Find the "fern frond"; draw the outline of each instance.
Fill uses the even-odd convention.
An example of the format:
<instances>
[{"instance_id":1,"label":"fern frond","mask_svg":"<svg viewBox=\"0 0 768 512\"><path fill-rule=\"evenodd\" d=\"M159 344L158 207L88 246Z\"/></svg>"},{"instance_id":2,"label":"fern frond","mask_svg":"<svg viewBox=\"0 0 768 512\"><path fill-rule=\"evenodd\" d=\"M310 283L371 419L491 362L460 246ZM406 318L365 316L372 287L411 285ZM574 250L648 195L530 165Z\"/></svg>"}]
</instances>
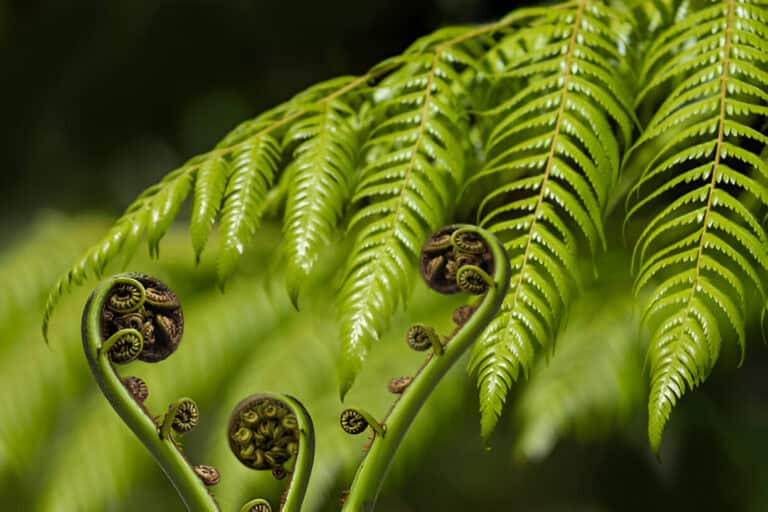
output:
<instances>
[{"instance_id":1,"label":"fern frond","mask_svg":"<svg viewBox=\"0 0 768 512\"><path fill-rule=\"evenodd\" d=\"M221 210L221 235L217 269L221 283L226 280L253 237L262 213L267 192L272 185L280 160L280 146L276 139L268 135L263 135L257 140L240 148L233 156L233 169L227 185Z\"/></svg>"},{"instance_id":2,"label":"fern frond","mask_svg":"<svg viewBox=\"0 0 768 512\"><path fill-rule=\"evenodd\" d=\"M755 2L731 0L701 8L659 35L650 46L642 69L643 85L637 100L639 106L655 106L654 113L636 146L654 143L659 148L628 195L627 222L642 218L645 226L635 242L633 261L637 269L636 290L652 285L654 293L645 305L643 317L652 333L649 351L651 374L648 432L652 447L658 452L663 431L674 406L684 393L704 382L717 361L723 338L736 340L744 357L746 322L752 317L754 298L765 303L765 279L768 268L768 236L758 214L768 206L768 166L759 156L768 139L759 129L768 117L765 104L768 97L768 41L768 11ZM661 90L664 99L655 100Z\"/></svg>"},{"instance_id":3,"label":"fern frond","mask_svg":"<svg viewBox=\"0 0 768 512\"><path fill-rule=\"evenodd\" d=\"M549 453L559 439L571 434L585 440L592 440L627 421L641 400L642 392L641 359L633 313L634 305L630 292L623 286L614 288L603 286L592 290L577 301L573 308L573 321L568 324L558 342L558 350L550 361L539 360L532 377L515 404L517 431L514 454L530 459L541 459ZM615 276L622 268L616 265L611 275Z\"/></svg>"},{"instance_id":4,"label":"fern frond","mask_svg":"<svg viewBox=\"0 0 768 512\"><path fill-rule=\"evenodd\" d=\"M358 156L358 141L360 128L355 108L342 99L317 103L307 115L292 125L286 135L283 145L293 150L293 160L286 172L290 174L284 221L285 245L287 249L287 278L289 294L296 307L299 290L310 274L322 248L328 245L343 215L353 187Z\"/></svg>"},{"instance_id":5,"label":"fern frond","mask_svg":"<svg viewBox=\"0 0 768 512\"><path fill-rule=\"evenodd\" d=\"M43 319L43 334L46 339L50 318L61 296L92 275L99 277L107 265L123 254L128 262L146 233L150 255L157 255L159 243L189 194L194 195L190 233L198 261L218 216L222 217L222 235L218 259L219 276L222 281L229 275L251 238L265 208L267 194L279 171L280 157L280 141L290 125L315 109L318 102L331 102L366 83L370 75L354 78L344 78L327 81L309 88L288 101L236 127L210 152L196 156L168 175L159 183L148 188L130 205L101 241L92 247L57 281L49 295ZM392 66L382 66L378 73L388 72Z\"/></svg>"},{"instance_id":6,"label":"fern frond","mask_svg":"<svg viewBox=\"0 0 768 512\"><path fill-rule=\"evenodd\" d=\"M378 101L375 107L377 117L365 146L366 158L352 201L361 207L350 220L349 230L358 232L346 266L338 299L341 322L341 357L339 371L342 398L350 388L373 341L378 338L400 301L406 298L413 268L421 245L428 235L445 221L465 176L468 124L466 118L468 95L458 75L477 61L476 47L468 42L473 29L444 30L417 42L397 61L401 67L381 82L373 94Z\"/></svg>"},{"instance_id":7,"label":"fern frond","mask_svg":"<svg viewBox=\"0 0 768 512\"><path fill-rule=\"evenodd\" d=\"M578 1L551 7L517 11L519 18L492 54L503 56L504 67L495 75L502 101L484 114L489 116L485 166L467 183L472 191L480 190L484 197L478 205L478 221L503 239L512 265L511 286L501 311L475 346L468 368L477 375L480 398L482 436L487 439L494 429L512 383L532 365L536 345L551 346L580 279L578 262L583 240L593 253L604 247L603 216L608 193L617 180L621 153L631 141L634 124L630 87L627 82L628 60L619 26L624 23L624 16L596 1Z\"/></svg>"},{"instance_id":8,"label":"fern frond","mask_svg":"<svg viewBox=\"0 0 768 512\"><path fill-rule=\"evenodd\" d=\"M205 247L218 215L225 191L230 172L229 164L224 157L210 159L202 164L199 169L196 177L194 197L190 222L190 235L195 253L195 260L199 263L201 254Z\"/></svg>"}]
</instances>

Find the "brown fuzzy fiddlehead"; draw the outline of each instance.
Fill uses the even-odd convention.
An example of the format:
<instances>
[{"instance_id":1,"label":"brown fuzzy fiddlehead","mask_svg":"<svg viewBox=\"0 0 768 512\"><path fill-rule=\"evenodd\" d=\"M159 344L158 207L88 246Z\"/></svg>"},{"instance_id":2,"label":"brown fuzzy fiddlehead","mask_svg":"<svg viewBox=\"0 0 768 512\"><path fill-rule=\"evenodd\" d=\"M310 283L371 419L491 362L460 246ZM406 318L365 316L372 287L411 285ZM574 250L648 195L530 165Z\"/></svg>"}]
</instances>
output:
<instances>
[{"instance_id":1,"label":"brown fuzzy fiddlehead","mask_svg":"<svg viewBox=\"0 0 768 512\"><path fill-rule=\"evenodd\" d=\"M471 230L454 226L449 226L436 232L423 244L420 260L420 272L427 285L434 290L442 294L452 294L464 291L459 285L457 281L462 274L461 269L466 266L471 266L479 268L487 275L493 274L493 258L489 247L481 237ZM464 280L468 279L470 275L465 275Z\"/></svg>"},{"instance_id":2,"label":"brown fuzzy fiddlehead","mask_svg":"<svg viewBox=\"0 0 768 512\"><path fill-rule=\"evenodd\" d=\"M101 314L101 334L105 340L121 330L132 329L141 334L143 345L138 356L139 360L147 362L158 362L170 356L178 347L182 337L184 324L182 311L177 296L163 283L154 277L143 274L127 274L133 282L118 281L110 290Z\"/></svg>"},{"instance_id":3,"label":"brown fuzzy fiddlehead","mask_svg":"<svg viewBox=\"0 0 768 512\"><path fill-rule=\"evenodd\" d=\"M283 465L298 452L299 433L296 416L286 404L270 397L255 395L238 404L231 416L228 436L230 448L239 461L251 469L267 470L283 469Z\"/></svg>"},{"instance_id":4,"label":"brown fuzzy fiddlehead","mask_svg":"<svg viewBox=\"0 0 768 512\"><path fill-rule=\"evenodd\" d=\"M287 395L267 393L252 395L241 401L234 409L230 417L227 435L230 449L238 460L247 467L256 470L270 470L276 479L281 480L290 475L290 480L280 510L284 512L298 512L305 494L314 456L314 434L311 419L305 408L294 398ZM243 506L240 512L271 510L270 504L261 498L250 501Z\"/></svg>"}]
</instances>

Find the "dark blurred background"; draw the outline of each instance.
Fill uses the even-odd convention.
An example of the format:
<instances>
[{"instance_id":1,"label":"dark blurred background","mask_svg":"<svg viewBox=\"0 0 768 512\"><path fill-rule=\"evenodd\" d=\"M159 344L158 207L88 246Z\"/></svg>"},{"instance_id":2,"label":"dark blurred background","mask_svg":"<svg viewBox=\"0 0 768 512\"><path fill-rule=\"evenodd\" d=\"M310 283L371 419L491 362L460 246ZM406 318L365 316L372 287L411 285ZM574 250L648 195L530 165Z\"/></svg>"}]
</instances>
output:
<instances>
[{"instance_id":1,"label":"dark blurred background","mask_svg":"<svg viewBox=\"0 0 768 512\"><path fill-rule=\"evenodd\" d=\"M378 61L401 51L415 39L442 25L494 20L512 8L512 3L499 0L373 0L283 1L249 0L221 1L207 0L53 1L22 0L11 2L0 0L0 187L4 192L0 213L14 225L27 220L31 209L44 207L70 211L101 210L118 213L136 194L188 157L211 148L234 125L274 105L315 82L340 75L362 73Z\"/></svg>"},{"instance_id":2,"label":"dark blurred background","mask_svg":"<svg viewBox=\"0 0 768 512\"><path fill-rule=\"evenodd\" d=\"M142 190L192 155L208 150L233 126L318 81L344 74L359 74L378 61L403 50L416 38L442 25L489 21L511 11L515 2L479 0L389 1L385 0L269 1L157 0L103 1L0 1L0 191L0 244L10 244L34 219L41 208L71 213L96 212L115 216ZM768 417L765 380L768 369L767 348L753 338L745 366L735 372L733 361L723 361L703 389L689 394L675 412L667 434L663 465L654 461L644 437L645 416L642 402L625 432L600 443L581 444L566 440L547 460L511 469L508 446L515 433L511 427L503 427L496 444L500 449L489 454L478 449L475 413L456 423L455 449L428 453L420 464L425 470L403 486L401 496L386 496L381 510L434 510L436 495L423 489L436 485L442 488L440 500L474 511L472 504L517 503L520 511L768 510Z\"/></svg>"}]
</instances>

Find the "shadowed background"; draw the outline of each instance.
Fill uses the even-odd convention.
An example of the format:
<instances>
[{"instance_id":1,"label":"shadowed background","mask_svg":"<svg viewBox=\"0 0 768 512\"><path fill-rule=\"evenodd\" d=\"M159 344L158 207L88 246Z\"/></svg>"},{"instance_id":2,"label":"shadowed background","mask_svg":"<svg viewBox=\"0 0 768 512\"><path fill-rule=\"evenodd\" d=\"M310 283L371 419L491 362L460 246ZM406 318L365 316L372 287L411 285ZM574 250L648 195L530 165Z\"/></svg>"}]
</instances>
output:
<instances>
[{"instance_id":1,"label":"shadowed background","mask_svg":"<svg viewBox=\"0 0 768 512\"><path fill-rule=\"evenodd\" d=\"M93 281L67 298L53 319L51 351L44 346L38 330L44 297L55 279L137 194L191 155L207 150L233 126L318 81L338 75L361 73L379 60L402 51L414 39L442 25L493 20L512 9L512 2L459 0L421 1L186 1L0 1L0 189L4 194L0 206L0 313L3 387L0 391L0 500L3 510L182 510L177 498L156 467L97 394L81 354L78 336L79 313ZM463 510L575 511L678 510L768 510L768 411L765 394L768 357L755 328L743 369L724 359L701 390L689 394L676 410L666 436L661 465L652 458L645 437L643 351L626 282L607 288L600 283L580 302L549 366L542 360L529 385L521 385L489 453L482 450L472 382L457 367L419 423L384 491L380 511ZM280 277L264 277L280 233L273 228L262 235L225 295L218 293L210 260L196 269L187 235L175 232L163 243L159 263L141 257L130 267L155 272L181 294L189 318L183 358L162 368L136 371L151 375L155 410L162 410L162 400L193 393L208 418L189 440L187 449L197 461L232 468L222 481L222 501L233 511L239 499L261 489L274 500L280 489L264 478L238 472L219 443L217 427L237 393L271 388L291 392L304 399L317 420L323 459L309 510L334 510L360 456L363 440L341 436L334 422L339 409L333 364L337 341L316 335L331 331L327 271L303 301L319 304L296 314L289 308ZM418 289L414 309L396 321L350 399L382 412L390 399L383 391L385 380L416 365L419 358L407 353L400 339L408 320L447 319L452 303L434 299ZM261 372L261 358L274 364L296 352L306 353L299 372ZM604 275L626 275L626 257L620 250L606 257ZM581 369L577 361L598 352L607 356L606 365ZM221 364L203 364L211 347L230 356ZM556 383L563 381L574 400L561 402Z\"/></svg>"}]
</instances>

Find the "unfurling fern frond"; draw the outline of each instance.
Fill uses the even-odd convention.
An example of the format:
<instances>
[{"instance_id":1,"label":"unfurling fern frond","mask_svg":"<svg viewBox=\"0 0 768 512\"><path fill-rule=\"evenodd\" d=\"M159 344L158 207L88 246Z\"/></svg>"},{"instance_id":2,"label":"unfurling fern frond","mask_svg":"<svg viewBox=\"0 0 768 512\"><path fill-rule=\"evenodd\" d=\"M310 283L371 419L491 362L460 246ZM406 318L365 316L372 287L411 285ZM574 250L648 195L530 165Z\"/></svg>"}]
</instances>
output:
<instances>
[{"instance_id":1,"label":"unfurling fern frond","mask_svg":"<svg viewBox=\"0 0 768 512\"><path fill-rule=\"evenodd\" d=\"M401 67L381 82L374 93L376 119L364 148L367 157L352 201L361 207L351 219L349 229L358 232L346 266L339 296L342 344L340 368L341 393L342 397L352 384L373 340L377 339L400 301L405 300L413 268L422 244L429 234L444 222L465 176L468 125L466 117L469 93L465 90L459 74L473 66L478 57L478 45L469 39L475 32L469 29L442 30L417 42L403 55L395 59Z\"/></svg>"},{"instance_id":2,"label":"unfurling fern frond","mask_svg":"<svg viewBox=\"0 0 768 512\"><path fill-rule=\"evenodd\" d=\"M485 167L470 180L468 190L483 194L478 209L478 223L497 234L505 243L512 266L511 286L501 311L474 348L469 367L477 375L480 398L482 435L487 439L497 423L509 389L522 369L527 375L537 345L548 346L553 342L579 278L578 260L583 240L594 251L605 245L602 219L607 196L616 180L622 152L630 142L633 130L633 117L627 80L628 58L620 32L623 16L598 2L582 1L551 7L522 10L514 13L515 22L492 53L498 94L508 98L484 115L489 117Z\"/></svg>"},{"instance_id":3,"label":"unfurling fern frond","mask_svg":"<svg viewBox=\"0 0 768 512\"><path fill-rule=\"evenodd\" d=\"M664 32L650 45L642 73L638 105L655 106L655 112L638 143L654 143L658 149L628 196L628 222L643 214L644 229L636 240L633 261L637 271L636 289L652 286L655 292L644 308L644 318L652 333L649 351L651 374L648 433L652 447L657 451L671 410L687 389L695 388L708 376L718 358L723 338L737 340L743 357L745 346L745 325L753 311L754 298L765 304L765 274L768 269L768 235L760 221L759 210L768 206L768 165L759 157L768 140L759 130L768 117L768 13L765 3L731 0L702 8ZM656 95L664 96L663 101L653 101Z\"/></svg>"},{"instance_id":4,"label":"unfurling fern frond","mask_svg":"<svg viewBox=\"0 0 768 512\"><path fill-rule=\"evenodd\" d=\"M293 153L293 160L287 172L289 179L284 226L287 266L288 291L293 303L297 305L299 290L310 274L322 248L329 244L343 215L354 184L359 147L360 124L357 120L357 105L351 105L348 100L337 99L333 101L322 101L315 104L305 117L293 124L286 134L284 143ZM342 79L347 83L353 79Z\"/></svg>"}]
</instances>

